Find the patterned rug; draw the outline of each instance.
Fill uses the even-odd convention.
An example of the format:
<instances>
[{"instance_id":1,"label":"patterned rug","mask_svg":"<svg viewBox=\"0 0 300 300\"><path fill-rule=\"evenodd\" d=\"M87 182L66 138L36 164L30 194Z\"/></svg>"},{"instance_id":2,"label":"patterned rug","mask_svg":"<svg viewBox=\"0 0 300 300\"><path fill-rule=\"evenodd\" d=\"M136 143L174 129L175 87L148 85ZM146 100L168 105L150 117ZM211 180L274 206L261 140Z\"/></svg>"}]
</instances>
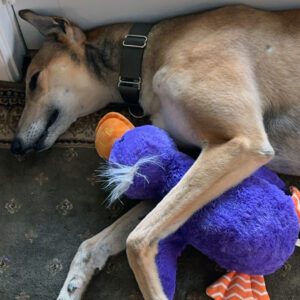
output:
<instances>
[{"instance_id":1,"label":"patterned rug","mask_svg":"<svg viewBox=\"0 0 300 300\"><path fill-rule=\"evenodd\" d=\"M25 101L25 88L23 83L17 83L1 82L0 80L0 148L5 148L9 147L15 131L19 119L23 110ZM111 105L101 111L79 119L58 139L56 146L71 147L83 147L94 148L94 131L100 118L109 111L119 111L132 121L136 125L144 124L148 122L147 118L139 119L138 120L131 117L126 107L118 104L119 105Z\"/></svg>"},{"instance_id":2,"label":"patterned rug","mask_svg":"<svg viewBox=\"0 0 300 300\"><path fill-rule=\"evenodd\" d=\"M81 242L97 233L112 223L129 209L130 204L122 205L118 203L108 210L103 203L106 195L96 181L94 170L99 166L100 161L93 147L94 128L100 117L113 108L108 108L96 114L78 120L67 133L62 136L57 144L64 147L57 147L41 153L31 153L23 159L17 160L7 148L12 137L24 104L24 85L0 83L0 149L0 168L0 300L55 300L65 278L71 261ZM106 266L92 281L83 300L143 300L127 261L125 252L110 259ZM224 271L206 257L189 247L180 259L178 267L176 300L208 300L204 289L222 275ZM298 248L286 264L274 274L266 277L267 287L272 300L298 300L300 293L300 248ZM288 184L300 185L299 179L291 177L284 177ZM125 107L112 107L121 111L128 117Z\"/></svg>"}]
</instances>

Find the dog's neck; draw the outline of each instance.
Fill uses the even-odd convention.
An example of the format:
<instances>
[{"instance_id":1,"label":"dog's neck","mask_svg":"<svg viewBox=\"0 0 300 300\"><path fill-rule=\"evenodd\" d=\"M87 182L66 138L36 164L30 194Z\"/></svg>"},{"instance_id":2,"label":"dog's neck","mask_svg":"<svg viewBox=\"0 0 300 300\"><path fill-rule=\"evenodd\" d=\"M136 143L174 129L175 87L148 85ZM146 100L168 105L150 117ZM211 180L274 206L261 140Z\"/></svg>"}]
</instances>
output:
<instances>
[{"instance_id":1,"label":"dog's neck","mask_svg":"<svg viewBox=\"0 0 300 300\"><path fill-rule=\"evenodd\" d=\"M87 66L89 70L99 80L99 86L105 84L110 88L112 96L111 102L122 103L123 101L117 87L120 70L120 66L122 46L122 41L128 32L131 25L129 24L117 24L115 25L104 26L93 30L86 33L87 39L85 46L85 53Z\"/></svg>"},{"instance_id":2,"label":"dog's neck","mask_svg":"<svg viewBox=\"0 0 300 300\"><path fill-rule=\"evenodd\" d=\"M87 65L89 69L97 78L101 83L105 82L111 90L112 98L110 102L120 103L124 102L117 88L120 72L121 57L122 51L122 43L124 38L129 31L132 24L118 24L101 27L93 30L86 33L87 37L87 40L85 48L86 58ZM143 68L144 86L146 91L141 93L143 98L140 102L147 114L152 114L154 113L152 100L148 99L151 96L149 92L149 82L151 81L152 67L149 63L149 57L144 57Z\"/></svg>"},{"instance_id":3,"label":"dog's neck","mask_svg":"<svg viewBox=\"0 0 300 300\"><path fill-rule=\"evenodd\" d=\"M106 75L112 75L118 77L120 66L121 55L122 47L122 42L125 36L128 32L132 24L115 24L117 25L112 25L100 27L86 33L87 37L86 46L85 48L86 52L87 64L100 80L107 79Z\"/></svg>"}]
</instances>

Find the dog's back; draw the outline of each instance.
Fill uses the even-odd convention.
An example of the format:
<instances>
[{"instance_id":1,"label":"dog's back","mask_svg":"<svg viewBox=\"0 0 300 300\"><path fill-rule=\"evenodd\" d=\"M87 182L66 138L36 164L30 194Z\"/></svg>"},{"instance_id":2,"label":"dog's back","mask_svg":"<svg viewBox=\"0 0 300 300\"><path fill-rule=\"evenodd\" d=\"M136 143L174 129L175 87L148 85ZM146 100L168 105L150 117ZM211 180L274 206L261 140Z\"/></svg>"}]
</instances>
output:
<instances>
[{"instance_id":1,"label":"dog's back","mask_svg":"<svg viewBox=\"0 0 300 300\"><path fill-rule=\"evenodd\" d=\"M209 12L176 18L162 22L153 33L154 39L160 41L156 46L155 42L150 46L153 57L156 57L157 69L163 63L168 64L168 59L174 65L175 60L178 65L178 70L188 69L190 73L194 67L194 81L200 83L215 71L215 66L224 64L224 68L232 69L226 65L231 59L232 65L245 66L240 71L244 74L248 71L250 65L251 76L255 77L255 84L261 100L265 127L277 157L269 165L278 171L293 174L299 174L300 166L299 158L300 148L300 51L300 10L295 10L279 12L271 12L258 10L244 6L230 6ZM215 74L215 80L221 82L227 79ZM233 74L227 73L228 79ZM237 56L240 61L236 61Z\"/></svg>"}]
</instances>

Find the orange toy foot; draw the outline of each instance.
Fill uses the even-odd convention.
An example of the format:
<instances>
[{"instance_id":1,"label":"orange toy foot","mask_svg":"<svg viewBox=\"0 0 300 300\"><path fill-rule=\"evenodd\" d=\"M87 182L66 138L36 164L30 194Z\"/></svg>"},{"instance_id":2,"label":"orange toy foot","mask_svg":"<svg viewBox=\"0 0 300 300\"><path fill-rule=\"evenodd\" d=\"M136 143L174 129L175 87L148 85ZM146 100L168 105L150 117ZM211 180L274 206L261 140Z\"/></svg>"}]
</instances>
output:
<instances>
[{"instance_id":1,"label":"orange toy foot","mask_svg":"<svg viewBox=\"0 0 300 300\"><path fill-rule=\"evenodd\" d=\"M297 188L292 186L290 189L290 190L292 194L292 198L295 206L296 212L300 223L300 192ZM296 246L299 247L300 247L300 239L299 237L296 243Z\"/></svg>"},{"instance_id":2,"label":"orange toy foot","mask_svg":"<svg viewBox=\"0 0 300 300\"><path fill-rule=\"evenodd\" d=\"M290 189L291 193L292 193L292 197L295 207L299 220L300 223L300 191L295 187L293 185Z\"/></svg>"},{"instance_id":3,"label":"orange toy foot","mask_svg":"<svg viewBox=\"0 0 300 300\"><path fill-rule=\"evenodd\" d=\"M207 288L206 292L208 296L216 300L270 300L265 284L264 277L259 275L255 275L253 276L233 271L224 275L216 282Z\"/></svg>"},{"instance_id":4,"label":"orange toy foot","mask_svg":"<svg viewBox=\"0 0 300 300\"><path fill-rule=\"evenodd\" d=\"M120 138L129 130L133 129L134 125L126 118L121 114L114 112L112 112L107 114L100 120L96 129L95 146L99 156L105 159L108 159L110 154L111 149L116 140Z\"/></svg>"}]
</instances>

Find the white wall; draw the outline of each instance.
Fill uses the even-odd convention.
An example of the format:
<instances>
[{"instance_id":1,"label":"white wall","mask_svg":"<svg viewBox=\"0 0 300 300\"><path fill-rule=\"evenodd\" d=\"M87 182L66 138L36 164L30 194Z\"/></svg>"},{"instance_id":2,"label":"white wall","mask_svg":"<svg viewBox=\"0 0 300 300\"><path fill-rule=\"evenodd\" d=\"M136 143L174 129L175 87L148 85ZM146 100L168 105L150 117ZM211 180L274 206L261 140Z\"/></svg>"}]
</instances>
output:
<instances>
[{"instance_id":1,"label":"white wall","mask_svg":"<svg viewBox=\"0 0 300 300\"><path fill-rule=\"evenodd\" d=\"M116 22L127 21L153 21L158 20L164 17L172 16L201 10L213 7L220 6L227 4L242 3L261 8L274 9L300 8L300 0L16 0L14 6L16 11L27 8L35 10L41 13L64 16L74 21L83 28L90 28L98 25ZM38 32L33 27L20 19L20 25L26 41L28 48L39 48L42 38Z\"/></svg>"},{"instance_id":2,"label":"white wall","mask_svg":"<svg viewBox=\"0 0 300 300\"><path fill-rule=\"evenodd\" d=\"M5 80L9 81L18 80L21 74L20 73L23 57L25 53L25 48L14 15L12 8L9 4L5 4L0 0L0 80Z\"/></svg>"}]
</instances>

